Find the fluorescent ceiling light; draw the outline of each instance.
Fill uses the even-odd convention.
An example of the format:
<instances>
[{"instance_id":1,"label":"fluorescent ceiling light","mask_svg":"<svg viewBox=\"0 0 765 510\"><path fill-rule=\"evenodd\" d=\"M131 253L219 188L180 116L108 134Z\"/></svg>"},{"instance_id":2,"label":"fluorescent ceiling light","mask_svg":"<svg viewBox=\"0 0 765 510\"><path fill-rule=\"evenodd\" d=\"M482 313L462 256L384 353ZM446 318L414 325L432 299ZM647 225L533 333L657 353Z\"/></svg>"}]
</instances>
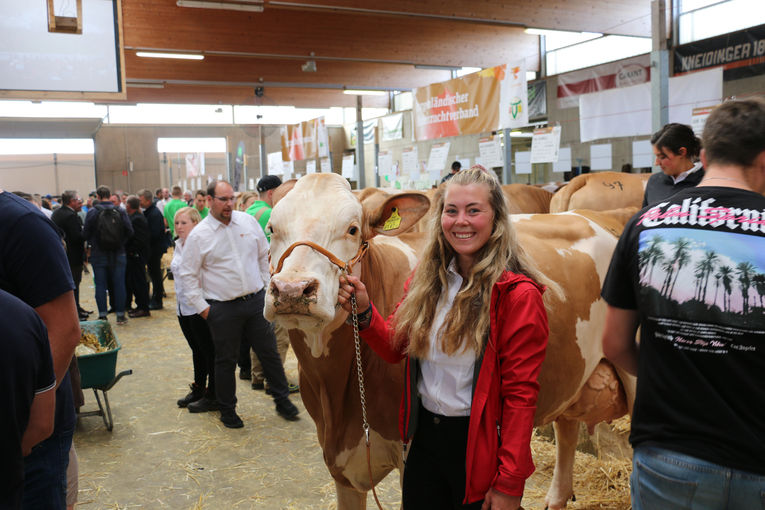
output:
<instances>
[{"instance_id":1,"label":"fluorescent ceiling light","mask_svg":"<svg viewBox=\"0 0 765 510\"><path fill-rule=\"evenodd\" d=\"M387 95L389 92L382 90L377 90L355 89L344 89L343 92L344 94L353 95L374 95L378 96Z\"/></svg>"},{"instance_id":2,"label":"fluorescent ceiling light","mask_svg":"<svg viewBox=\"0 0 765 510\"><path fill-rule=\"evenodd\" d=\"M177 0L176 5L182 7L202 8L228 10L246 11L257 12L263 12L264 9L262 0L256 1L251 1L243 0L236 2L219 2L199 0Z\"/></svg>"},{"instance_id":3,"label":"fluorescent ceiling light","mask_svg":"<svg viewBox=\"0 0 765 510\"><path fill-rule=\"evenodd\" d=\"M512 131L511 130L510 135L513 138L532 138L534 134L530 132Z\"/></svg>"},{"instance_id":4,"label":"fluorescent ceiling light","mask_svg":"<svg viewBox=\"0 0 765 510\"><path fill-rule=\"evenodd\" d=\"M199 54L177 53L156 52L137 51L136 55L140 57L159 58L179 59L198 60L203 60L205 55Z\"/></svg>"},{"instance_id":5,"label":"fluorescent ceiling light","mask_svg":"<svg viewBox=\"0 0 765 510\"><path fill-rule=\"evenodd\" d=\"M433 70L459 71L463 68L460 66L435 65L416 64L414 66L416 69Z\"/></svg>"},{"instance_id":6,"label":"fluorescent ceiling light","mask_svg":"<svg viewBox=\"0 0 765 510\"><path fill-rule=\"evenodd\" d=\"M561 30L540 29L534 28L527 28L523 31L527 34L534 35L548 36L571 35L581 35L597 37L604 35L602 33L569 31Z\"/></svg>"},{"instance_id":7,"label":"fluorescent ceiling light","mask_svg":"<svg viewBox=\"0 0 765 510\"><path fill-rule=\"evenodd\" d=\"M127 87L136 88L152 88L159 89L164 88L164 83L142 82L126 82Z\"/></svg>"}]
</instances>

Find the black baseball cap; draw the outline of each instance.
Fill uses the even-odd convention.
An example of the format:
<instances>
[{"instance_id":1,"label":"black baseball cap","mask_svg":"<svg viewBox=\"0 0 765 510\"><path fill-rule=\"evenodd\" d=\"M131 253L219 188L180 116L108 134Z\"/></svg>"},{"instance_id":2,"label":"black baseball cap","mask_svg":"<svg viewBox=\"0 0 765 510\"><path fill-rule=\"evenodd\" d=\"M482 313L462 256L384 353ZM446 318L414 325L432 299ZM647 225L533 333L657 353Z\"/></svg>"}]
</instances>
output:
<instances>
[{"instance_id":1,"label":"black baseball cap","mask_svg":"<svg viewBox=\"0 0 765 510\"><path fill-rule=\"evenodd\" d=\"M262 193L263 192L276 188L282 184L281 180L278 176L274 175L266 175L259 180L257 186L257 191Z\"/></svg>"}]
</instances>

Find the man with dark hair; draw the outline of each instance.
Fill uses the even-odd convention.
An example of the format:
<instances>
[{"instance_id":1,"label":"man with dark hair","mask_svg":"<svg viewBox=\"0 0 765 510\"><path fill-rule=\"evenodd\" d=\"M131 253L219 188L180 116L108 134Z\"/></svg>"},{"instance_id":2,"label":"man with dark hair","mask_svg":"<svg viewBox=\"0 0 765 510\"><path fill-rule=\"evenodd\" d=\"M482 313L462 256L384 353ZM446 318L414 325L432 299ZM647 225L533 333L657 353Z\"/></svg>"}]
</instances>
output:
<instances>
[{"instance_id":1,"label":"man with dark hair","mask_svg":"<svg viewBox=\"0 0 765 510\"><path fill-rule=\"evenodd\" d=\"M150 236L150 246L147 264L149 275L152 282L152 292L149 307L150 310L158 310L163 308L163 283L161 261L163 255L167 249L167 237L165 234L165 220L152 199L152 194L149 189L140 190L138 195L141 209L143 207L143 213L147 220Z\"/></svg>"},{"instance_id":2,"label":"man with dark hair","mask_svg":"<svg viewBox=\"0 0 765 510\"><path fill-rule=\"evenodd\" d=\"M147 219L140 211L140 199L136 196L129 196L126 201L126 211L133 227L134 233L128 240L126 247L127 264L126 269L127 309L129 317L133 318L146 317L150 316L148 286L146 279L146 262L150 253L150 233ZM129 308L133 295L135 297L136 307L134 311Z\"/></svg>"},{"instance_id":3,"label":"man with dark hair","mask_svg":"<svg viewBox=\"0 0 765 510\"><path fill-rule=\"evenodd\" d=\"M200 214L201 218L203 219L207 217L209 210L207 206L207 194L205 190L200 190L196 191L193 207L195 207Z\"/></svg>"},{"instance_id":4,"label":"man with dark hair","mask_svg":"<svg viewBox=\"0 0 765 510\"><path fill-rule=\"evenodd\" d=\"M443 177L441 181L442 184L450 179L457 173L461 170L461 163L458 161L454 161L451 166L451 168L450 173Z\"/></svg>"},{"instance_id":5,"label":"man with dark hair","mask_svg":"<svg viewBox=\"0 0 765 510\"><path fill-rule=\"evenodd\" d=\"M54 212L51 219L63 231L67 257L75 286L74 295L80 320L87 320L89 314L81 308L79 298L79 288L82 277L83 266L85 258L85 239L83 233L83 223L78 213L81 206L81 202L76 191L68 190L61 195L62 206Z\"/></svg>"},{"instance_id":6,"label":"man with dark hair","mask_svg":"<svg viewBox=\"0 0 765 510\"><path fill-rule=\"evenodd\" d=\"M765 100L751 99L723 103L710 114L704 129L701 157L706 173L697 187L688 188L643 209L628 222L617 245L602 292L608 306L603 341L604 353L612 362L638 378L630 438L634 451L631 485L633 509L760 508L765 487L765 385L761 384L765 367L765 309L754 293L763 294L765 263ZM634 337L640 326L640 343Z\"/></svg>"},{"instance_id":7,"label":"man with dark hair","mask_svg":"<svg viewBox=\"0 0 765 510\"><path fill-rule=\"evenodd\" d=\"M74 286L68 261L58 232L54 224L39 213L35 206L10 193L0 191L0 288L20 299L35 310L46 326L57 381L55 423L52 435L37 446L24 460L24 508L65 509L66 474L72 437L76 420L73 402L72 388L68 371L74 350L80 340L80 330L73 290ZM12 313L8 310L3 308L3 314ZM0 421L11 418L3 415Z\"/></svg>"},{"instance_id":8,"label":"man with dark hair","mask_svg":"<svg viewBox=\"0 0 765 510\"><path fill-rule=\"evenodd\" d=\"M239 211L233 211L234 188L226 181L213 181L208 188L208 202L211 214L193 229L186 240L179 274L189 305L208 322L215 348L215 401L204 398L188 405L191 412L220 410L222 423L228 428L240 428L244 425L236 412L236 365L240 344L244 342L253 346L260 360L269 383L278 414L289 421L297 419L299 411L290 401L286 378L278 352L272 326L263 316L265 287L269 279L268 244L261 228L251 216Z\"/></svg>"},{"instance_id":9,"label":"man with dark hair","mask_svg":"<svg viewBox=\"0 0 765 510\"><path fill-rule=\"evenodd\" d=\"M117 318L117 325L123 325L127 323L127 318L125 314L125 277L126 257L124 245L127 240L133 233L133 229L125 211L111 203L109 199L111 195L109 188L105 186L99 186L97 190L99 204L87 213L84 229L84 236L91 246L90 264L93 268L96 298L100 319L106 320L108 311L106 298L108 282L111 282L114 295L113 303ZM111 223L112 217L116 223L113 228L118 230L121 225L121 233L114 246L110 245L113 238L109 237L110 242L107 246L105 235L112 232L105 224Z\"/></svg>"},{"instance_id":10,"label":"man with dark hair","mask_svg":"<svg viewBox=\"0 0 765 510\"><path fill-rule=\"evenodd\" d=\"M162 188L157 188L155 191L155 198L154 202L156 207L162 215L165 207L166 201L164 197L164 193ZM140 191L139 194L140 197Z\"/></svg>"}]
</instances>

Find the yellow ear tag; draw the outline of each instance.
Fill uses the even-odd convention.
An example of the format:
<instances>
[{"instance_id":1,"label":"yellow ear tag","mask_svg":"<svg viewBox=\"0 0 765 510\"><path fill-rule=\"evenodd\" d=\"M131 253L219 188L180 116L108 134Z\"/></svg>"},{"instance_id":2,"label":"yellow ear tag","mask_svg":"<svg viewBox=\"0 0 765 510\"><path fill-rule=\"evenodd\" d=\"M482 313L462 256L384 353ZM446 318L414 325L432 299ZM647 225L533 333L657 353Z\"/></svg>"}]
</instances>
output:
<instances>
[{"instance_id":1,"label":"yellow ear tag","mask_svg":"<svg viewBox=\"0 0 765 510\"><path fill-rule=\"evenodd\" d=\"M398 213L396 208L393 208L390 217L386 220L384 224L383 229L385 231L393 230L399 228L402 220L401 216Z\"/></svg>"}]
</instances>

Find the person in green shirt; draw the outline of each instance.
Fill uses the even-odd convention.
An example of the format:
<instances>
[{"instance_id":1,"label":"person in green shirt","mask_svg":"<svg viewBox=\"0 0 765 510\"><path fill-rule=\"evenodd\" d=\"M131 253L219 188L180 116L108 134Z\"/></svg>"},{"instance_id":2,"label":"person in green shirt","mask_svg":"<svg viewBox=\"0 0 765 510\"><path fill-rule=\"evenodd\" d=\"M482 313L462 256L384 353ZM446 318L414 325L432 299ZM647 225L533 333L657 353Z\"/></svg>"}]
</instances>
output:
<instances>
[{"instance_id":1,"label":"person in green shirt","mask_svg":"<svg viewBox=\"0 0 765 510\"><path fill-rule=\"evenodd\" d=\"M196 191L194 203L194 207L199 213L202 219L206 218L208 214L209 210L206 206L207 199L206 201L207 194L205 190L200 189Z\"/></svg>"},{"instance_id":2,"label":"person in green shirt","mask_svg":"<svg viewBox=\"0 0 765 510\"><path fill-rule=\"evenodd\" d=\"M253 216L259 223L270 244L270 232L266 227L270 218L271 211L274 205L274 192L282 183L281 179L277 176L273 175L266 175L258 181L257 188L259 195L259 200L256 200L245 212ZM251 385L253 389L258 390L267 389L262 369L259 361L254 353L248 353L251 358ZM283 363L285 362L289 345L288 336L282 332L282 334L277 334L277 348ZM288 386L290 393L294 393L299 391L299 385L290 382ZM240 357L246 353L240 352Z\"/></svg>"},{"instance_id":3,"label":"person in green shirt","mask_svg":"<svg viewBox=\"0 0 765 510\"><path fill-rule=\"evenodd\" d=\"M176 212L180 209L187 206L186 202L182 198L183 191L182 191L181 187L176 185L172 189L172 199L165 205L163 213L166 223L170 231L172 239L175 237L174 228L174 217Z\"/></svg>"},{"instance_id":4,"label":"person in green shirt","mask_svg":"<svg viewBox=\"0 0 765 510\"><path fill-rule=\"evenodd\" d=\"M277 176L273 175L266 175L258 181L257 188L260 199L255 201L245 212L253 216L259 223L270 244L270 233L266 227L270 218L271 210L274 204L273 199L274 190L279 187L282 183L281 179Z\"/></svg>"}]
</instances>

